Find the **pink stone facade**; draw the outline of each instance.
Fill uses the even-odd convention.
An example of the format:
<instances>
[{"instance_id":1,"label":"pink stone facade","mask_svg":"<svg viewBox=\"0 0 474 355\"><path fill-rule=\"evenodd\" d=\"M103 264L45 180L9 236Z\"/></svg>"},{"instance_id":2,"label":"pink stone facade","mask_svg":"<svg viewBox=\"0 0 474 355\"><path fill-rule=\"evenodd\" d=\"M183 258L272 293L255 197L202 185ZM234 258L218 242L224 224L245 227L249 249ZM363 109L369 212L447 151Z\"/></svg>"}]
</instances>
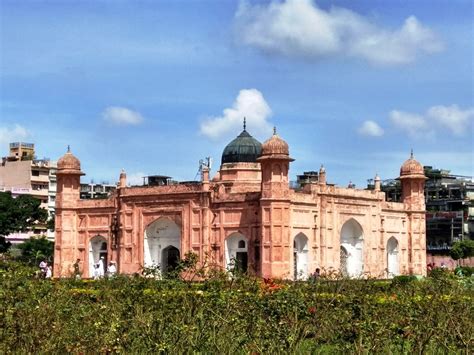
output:
<instances>
[{"instance_id":1,"label":"pink stone facade","mask_svg":"<svg viewBox=\"0 0 474 355\"><path fill-rule=\"evenodd\" d=\"M164 272L188 252L195 252L202 263L225 269L238 266L263 277L298 279L308 278L318 267L323 272L341 272L351 277L371 276L385 278L400 274L415 274L422 275L426 273L424 182L425 178L420 164L412 157L403 164L401 171L403 203L387 202L376 177L375 190L362 190L337 187L326 183L326 173L322 167L319 174L319 182L309 184L297 191L290 188L288 176L291 160L287 143L275 134L262 145L261 154L255 162L224 163L212 181L204 168L200 184L126 187L126 174L122 172L117 192L107 200L80 200L79 194L81 170L79 160L69 152L59 160L57 175L56 234L54 276L59 277L72 275L74 262L79 258L82 277L91 277L91 266L104 256L105 262L115 260L119 273L130 274L141 272L143 266L159 265Z\"/></svg>"}]
</instances>

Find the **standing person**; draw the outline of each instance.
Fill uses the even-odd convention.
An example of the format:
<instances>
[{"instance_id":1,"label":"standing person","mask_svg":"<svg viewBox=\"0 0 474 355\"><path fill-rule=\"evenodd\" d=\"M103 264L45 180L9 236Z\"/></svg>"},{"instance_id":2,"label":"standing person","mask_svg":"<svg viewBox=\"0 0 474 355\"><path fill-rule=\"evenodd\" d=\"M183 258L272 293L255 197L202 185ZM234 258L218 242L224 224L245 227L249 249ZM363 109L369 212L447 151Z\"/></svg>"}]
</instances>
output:
<instances>
[{"instance_id":1,"label":"standing person","mask_svg":"<svg viewBox=\"0 0 474 355\"><path fill-rule=\"evenodd\" d=\"M313 278L316 280L320 278L320 268L316 268L316 269L313 275Z\"/></svg>"},{"instance_id":2,"label":"standing person","mask_svg":"<svg viewBox=\"0 0 474 355\"><path fill-rule=\"evenodd\" d=\"M97 263L98 264L94 264L93 277L94 280L98 280L100 277L99 264Z\"/></svg>"},{"instance_id":3,"label":"standing person","mask_svg":"<svg viewBox=\"0 0 474 355\"><path fill-rule=\"evenodd\" d=\"M48 264L47 264L46 260L42 260L39 265L39 267L41 271L41 276L44 278L46 274Z\"/></svg>"},{"instance_id":4,"label":"standing person","mask_svg":"<svg viewBox=\"0 0 474 355\"><path fill-rule=\"evenodd\" d=\"M109 264L107 271L109 277L113 277L116 273L117 271L115 263L115 261L110 261Z\"/></svg>"},{"instance_id":5,"label":"standing person","mask_svg":"<svg viewBox=\"0 0 474 355\"><path fill-rule=\"evenodd\" d=\"M45 278L47 279L51 279L52 277L52 267L49 265L47 265L46 269Z\"/></svg>"},{"instance_id":6,"label":"standing person","mask_svg":"<svg viewBox=\"0 0 474 355\"><path fill-rule=\"evenodd\" d=\"M79 257L73 265L74 271L74 277L77 279L81 279L80 264L81 259L80 261Z\"/></svg>"},{"instance_id":7,"label":"standing person","mask_svg":"<svg viewBox=\"0 0 474 355\"><path fill-rule=\"evenodd\" d=\"M100 257L98 264L98 268L99 276L100 278L104 277L105 273L104 264L104 257Z\"/></svg>"}]
</instances>

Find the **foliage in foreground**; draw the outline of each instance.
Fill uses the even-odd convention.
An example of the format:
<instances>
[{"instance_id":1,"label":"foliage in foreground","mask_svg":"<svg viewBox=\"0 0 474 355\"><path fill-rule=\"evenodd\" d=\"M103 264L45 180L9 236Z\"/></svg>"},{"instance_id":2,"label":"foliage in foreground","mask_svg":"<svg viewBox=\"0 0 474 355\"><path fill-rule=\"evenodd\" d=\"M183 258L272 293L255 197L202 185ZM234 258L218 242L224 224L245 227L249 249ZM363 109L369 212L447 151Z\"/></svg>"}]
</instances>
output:
<instances>
[{"instance_id":1,"label":"foliage in foreground","mask_svg":"<svg viewBox=\"0 0 474 355\"><path fill-rule=\"evenodd\" d=\"M321 279L316 282L286 282L244 277L231 278L215 276L201 282L119 277L113 279L96 281L67 279L51 281L37 280L32 277L35 270L11 262L0 264L0 353L13 353L19 351L27 353L78 353L117 352L138 353L149 352L180 353L197 351L207 353L269 353L278 352L303 353L380 352L405 353L472 353L474 338L474 309L472 280L441 273L425 280L397 279L390 281L358 280L329 280Z\"/></svg>"}]
</instances>

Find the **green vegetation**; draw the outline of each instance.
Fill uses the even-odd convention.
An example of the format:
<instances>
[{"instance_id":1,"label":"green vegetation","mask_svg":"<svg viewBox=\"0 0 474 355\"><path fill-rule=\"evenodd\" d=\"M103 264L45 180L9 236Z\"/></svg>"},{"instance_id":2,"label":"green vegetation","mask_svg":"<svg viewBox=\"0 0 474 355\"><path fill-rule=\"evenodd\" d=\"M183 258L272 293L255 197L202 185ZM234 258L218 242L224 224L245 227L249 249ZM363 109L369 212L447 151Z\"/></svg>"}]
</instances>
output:
<instances>
[{"instance_id":1,"label":"green vegetation","mask_svg":"<svg viewBox=\"0 0 474 355\"><path fill-rule=\"evenodd\" d=\"M12 197L11 192L0 192L0 253L5 253L11 247L11 243L5 240L5 236L14 232L24 232L36 225L46 224L48 215L46 210L40 207L41 201L29 195L22 195L15 198Z\"/></svg>"},{"instance_id":2,"label":"green vegetation","mask_svg":"<svg viewBox=\"0 0 474 355\"><path fill-rule=\"evenodd\" d=\"M47 240L45 236L39 237L30 237L29 239L18 245L18 247L21 251L21 255L19 259L28 264L37 266L41 260L46 260L50 263L52 263L54 252L54 243L48 240Z\"/></svg>"},{"instance_id":3,"label":"green vegetation","mask_svg":"<svg viewBox=\"0 0 474 355\"><path fill-rule=\"evenodd\" d=\"M455 260L463 259L465 258L474 257L474 240L462 240L464 241L459 241L454 243L450 251L450 256Z\"/></svg>"},{"instance_id":4,"label":"green vegetation","mask_svg":"<svg viewBox=\"0 0 474 355\"><path fill-rule=\"evenodd\" d=\"M134 353L279 353L283 352L296 353L471 353L474 349L474 285L471 278L461 278L443 271L423 280L403 277L388 281L366 280L326 279L304 282L287 282L275 280L263 280L247 276L225 277L219 272L197 283L178 279L158 280L140 277L117 277L107 280L38 280L33 277L35 269L10 261L0 263L0 353L107 353L111 352Z\"/></svg>"}]
</instances>

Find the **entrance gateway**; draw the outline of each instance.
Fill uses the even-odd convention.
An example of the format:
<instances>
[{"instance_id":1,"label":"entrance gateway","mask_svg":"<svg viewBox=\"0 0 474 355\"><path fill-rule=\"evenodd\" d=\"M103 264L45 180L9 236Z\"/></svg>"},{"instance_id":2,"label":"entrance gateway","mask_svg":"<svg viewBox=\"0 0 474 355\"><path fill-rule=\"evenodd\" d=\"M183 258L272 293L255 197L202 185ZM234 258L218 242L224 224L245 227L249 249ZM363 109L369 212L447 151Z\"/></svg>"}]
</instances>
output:
<instances>
[{"instance_id":1,"label":"entrance gateway","mask_svg":"<svg viewBox=\"0 0 474 355\"><path fill-rule=\"evenodd\" d=\"M179 262L181 255L180 251L181 245L181 231L179 226L173 221L167 218L159 218L148 226L145 231L144 242L144 266L150 268L158 268L163 273L169 272L175 269Z\"/></svg>"}]
</instances>

